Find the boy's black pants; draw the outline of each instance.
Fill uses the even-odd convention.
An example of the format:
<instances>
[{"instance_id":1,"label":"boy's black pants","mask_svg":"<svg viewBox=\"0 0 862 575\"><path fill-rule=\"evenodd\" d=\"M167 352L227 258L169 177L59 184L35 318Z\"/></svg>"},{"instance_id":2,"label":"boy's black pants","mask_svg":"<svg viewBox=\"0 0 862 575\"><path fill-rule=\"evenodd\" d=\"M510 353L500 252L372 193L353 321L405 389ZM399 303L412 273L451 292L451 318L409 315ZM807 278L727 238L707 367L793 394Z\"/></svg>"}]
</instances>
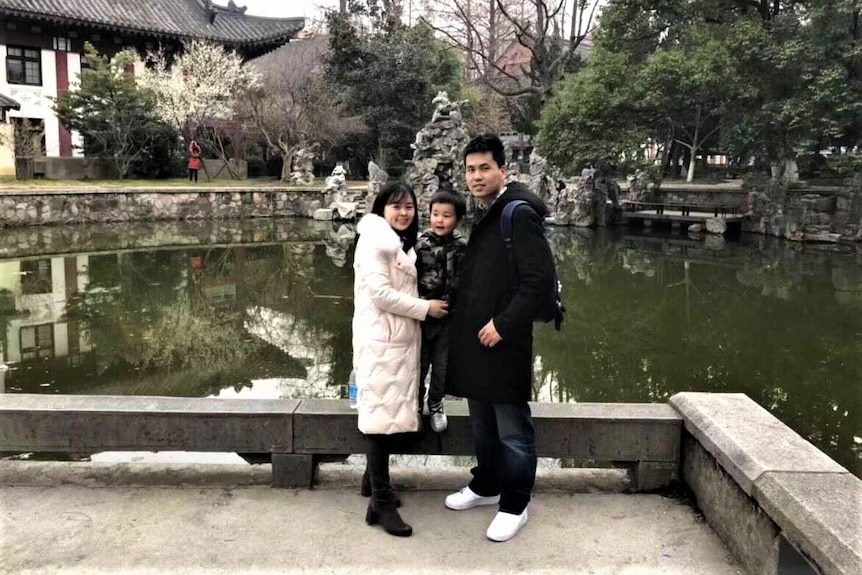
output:
<instances>
[{"instance_id":1,"label":"boy's black pants","mask_svg":"<svg viewBox=\"0 0 862 575\"><path fill-rule=\"evenodd\" d=\"M443 400L445 393L445 384L450 340L449 333L449 322L431 319L422 323L422 341L420 365L420 383L419 406L421 410L425 394L425 385L426 377L430 369L431 375L428 393L429 404L437 403Z\"/></svg>"}]
</instances>

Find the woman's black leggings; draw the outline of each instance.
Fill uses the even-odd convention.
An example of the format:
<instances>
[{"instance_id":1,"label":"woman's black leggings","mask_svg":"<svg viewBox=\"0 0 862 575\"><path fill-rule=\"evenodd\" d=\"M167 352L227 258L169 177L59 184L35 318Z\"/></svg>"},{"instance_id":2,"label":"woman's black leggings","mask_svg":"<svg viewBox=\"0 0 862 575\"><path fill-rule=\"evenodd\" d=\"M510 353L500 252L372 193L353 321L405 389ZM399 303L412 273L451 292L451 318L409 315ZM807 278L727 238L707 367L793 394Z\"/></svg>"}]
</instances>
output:
<instances>
[{"instance_id":1,"label":"woman's black leggings","mask_svg":"<svg viewBox=\"0 0 862 575\"><path fill-rule=\"evenodd\" d=\"M391 503L396 499L390 480L389 467L390 454L403 452L408 444L416 438L417 434L413 433L400 433L391 435L373 434L366 434L367 444L366 452L367 466L372 488L372 497L379 503Z\"/></svg>"},{"instance_id":2,"label":"woman's black leggings","mask_svg":"<svg viewBox=\"0 0 862 575\"><path fill-rule=\"evenodd\" d=\"M199 182L198 181L198 169L189 168L189 181Z\"/></svg>"}]
</instances>

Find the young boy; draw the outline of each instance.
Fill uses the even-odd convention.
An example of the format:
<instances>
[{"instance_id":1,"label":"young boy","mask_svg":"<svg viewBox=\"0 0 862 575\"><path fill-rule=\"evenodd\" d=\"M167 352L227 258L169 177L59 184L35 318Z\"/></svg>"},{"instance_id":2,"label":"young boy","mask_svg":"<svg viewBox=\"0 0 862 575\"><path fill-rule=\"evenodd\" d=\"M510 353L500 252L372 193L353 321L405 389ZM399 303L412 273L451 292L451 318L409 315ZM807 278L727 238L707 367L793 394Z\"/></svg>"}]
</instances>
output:
<instances>
[{"instance_id":1,"label":"young boy","mask_svg":"<svg viewBox=\"0 0 862 575\"><path fill-rule=\"evenodd\" d=\"M462 195L446 190L441 190L430 199L430 229L421 234L416 245L419 296L425 299L441 299L449 302L449 314L453 312L456 305L455 298L458 285L460 266L466 252L466 241L455 229L466 212L466 203ZM421 410L425 397L425 381L430 368L431 376L427 400L432 429L438 433L447 429L448 423L443 404L449 345L449 318L435 319L430 317L422 323L422 337L419 404Z\"/></svg>"}]
</instances>

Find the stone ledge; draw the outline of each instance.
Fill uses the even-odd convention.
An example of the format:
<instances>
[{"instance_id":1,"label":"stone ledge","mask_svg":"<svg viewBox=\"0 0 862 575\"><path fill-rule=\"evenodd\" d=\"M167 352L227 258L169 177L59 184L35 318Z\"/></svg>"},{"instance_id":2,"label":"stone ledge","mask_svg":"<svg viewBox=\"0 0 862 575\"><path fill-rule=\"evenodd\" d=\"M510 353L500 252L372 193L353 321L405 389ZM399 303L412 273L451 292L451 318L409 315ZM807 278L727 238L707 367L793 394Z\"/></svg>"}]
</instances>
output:
<instances>
[{"instance_id":1,"label":"stone ledge","mask_svg":"<svg viewBox=\"0 0 862 575\"><path fill-rule=\"evenodd\" d=\"M7 460L0 463L0 486L33 487L54 487L66 485L89 487L137 486L154 487L236 488L255 485L268 487L272 482L271 464L183 463L134 463L21 461ZM537 470L535 492L587 493L623 493L631 489L625 469L571 468L544 468L540 466ZM396 461L391 468L392 481L397 489L406 491L459 490L470 480L469 466L444 465L439 467L399 465ZM365 466L360 464L321 463L315 476L314 489L358 489Z\"/></svg>"},{"instance_id":2,"label":"stone ledge","mask_svg":"<svg viewBox=\"0 0 862 575\"><path fill-rule=\"evenodd\" d=\"M734 479L748 496L753 496L755 482L766 472L848 473L845 469L744 394L725 394L690 392L682 392L671 397L669 402L683 417L685 427Z\"/></svg>"},{"instance_id":3,"label":"stone ledge","mask_svg":"<svg viewBox=\"0 0 862 575\"><path fill-rule=\"evenodd\" d=\"M767 472L756 482L754 498L782 530L786 538L813 561L825 574L857 575L862 573L862 481L849 473L825 473Z\"/></svg>"}]
</instances>

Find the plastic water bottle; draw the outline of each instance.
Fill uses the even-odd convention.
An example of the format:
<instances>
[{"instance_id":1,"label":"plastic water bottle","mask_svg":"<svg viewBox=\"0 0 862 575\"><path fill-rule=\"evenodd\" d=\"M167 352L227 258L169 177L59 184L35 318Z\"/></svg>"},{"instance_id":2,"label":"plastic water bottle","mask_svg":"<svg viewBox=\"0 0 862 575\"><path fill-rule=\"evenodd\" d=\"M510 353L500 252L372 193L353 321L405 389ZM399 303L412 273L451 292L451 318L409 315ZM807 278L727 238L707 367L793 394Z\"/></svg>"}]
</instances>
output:
<instances>
[{"instance_id":1,"label":"plastic water bottle","mask_svg":"<svg viewBox=\"0 0 862 575\"><path fill-rule=\"evenodd\" d=\"M357 402L357 392L356 377L355 370L351 370L349 377L348 386L348 403L349 407L355 409L358 407Z\"/></svg>"}]
</instances>

